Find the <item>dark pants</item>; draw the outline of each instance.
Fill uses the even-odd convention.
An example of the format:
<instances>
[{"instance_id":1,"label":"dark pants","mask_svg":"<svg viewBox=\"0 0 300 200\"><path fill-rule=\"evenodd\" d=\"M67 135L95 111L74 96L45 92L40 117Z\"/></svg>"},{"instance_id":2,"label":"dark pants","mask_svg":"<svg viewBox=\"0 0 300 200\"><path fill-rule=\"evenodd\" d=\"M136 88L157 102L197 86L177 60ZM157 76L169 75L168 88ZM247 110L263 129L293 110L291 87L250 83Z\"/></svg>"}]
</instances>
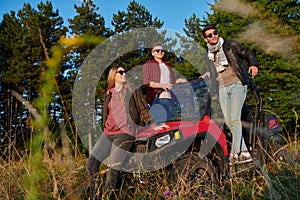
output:
<instances>
[{"instance_id":1,"label":"dark pants","mask_svg":"<svg viewBox=\"0 0 300 200\"><path fill-rule=\"evenodd\" d=\"M119 179L119 173L121 169L126 167L128 159L128 153L132 147L135 138L127 134L123 134L109 135L102 134L101 136L93 148L92 153L89 157L86 164L87 169L90 180L90 193L91 199L95 199L95 179L99 170L99 166L101 165L101 162L105 160L110 155L110 168L107 174L104 189L106 191L114 190L117 186Z\"/></svg>"}]
</instances>

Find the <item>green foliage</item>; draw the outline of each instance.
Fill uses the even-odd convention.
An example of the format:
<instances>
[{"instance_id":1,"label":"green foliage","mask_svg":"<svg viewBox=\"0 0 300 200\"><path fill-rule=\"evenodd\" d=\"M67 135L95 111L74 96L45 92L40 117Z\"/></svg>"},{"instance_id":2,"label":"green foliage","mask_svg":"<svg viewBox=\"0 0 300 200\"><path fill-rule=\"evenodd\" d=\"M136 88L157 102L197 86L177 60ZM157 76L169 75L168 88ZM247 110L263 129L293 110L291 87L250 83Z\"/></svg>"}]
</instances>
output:
<instances>
[{"instance_id":1,"label":"green foliage","mask_svg":"<svg viewBox=\"0 0 300 200\"><path fill-rule=\"evenodd\" d=\"M46 4L41 3L39 6L39 11L34 10L30 5L25 3L23 9L19 11L17 17L13 11L11 15L5 14L4 19L1 24L1 46L3 46L1 53L5 59L5 65L3 62L4 75L2 80L6 83L12 84L20 91L32 88L32 90L36 90L39 83L38 79L41 72L46 68L41 61L45 59L44 47L50 49L53 44L57 43L60 37L66 32L66 28L62 26L62 18L58 16L58 11L54 12L52 10L53 8L51 3L47 2ZM40 41L44 41L45 47L41 45Z\"/></svg>"},{"instance_id":2,"label":"green foliage","mask_svg":"<svg viewBox=\"0 0 300 200\"><path fill-rule=\"evenodd\" d=\"M128 4L126 11L118 11L118 13L113 15L112 24L114 28L114 33L117 34L140 28L150 27L161 28L164 23L157 19L157 17L153 18L152 14L142 5L134 0ZM151 53L150 49L146 49L153 45L165 35L159 34L154 30L150 35L149 31L145 34L144 39L138 38L142 41L147 41L148 45L146 44L144 45L145 47L141 49L129 52L126 51L134 49L135 41L129 40L124 41L123 45L118 47L119 52L124 52L126 53L122 55L111 64L111 66L116 65L121 65L125 66L129 70L136 66L143 65L146 61L151 59Z\"/></svg>"},{"instance_id":3,"label":"green foliage","mask_svg":"<svg viewBox=\"0 0 300 200\"><path fill-rule=\"evenodd\" d=\"M96 12L96 11L100 9L94 4L92 0L83 0L81 6L74 5L74 8L78 14L72 19L68 19L69 22L70 34L75 34L80 35L84 34L90 36L103 36L108 37L112 34L111 33L110 29L105 27L105 22L103 17Z\"/></svg>"},{"instance_id":4,"label":"green foliage","mask_svg":"<svg viewBox=\"0 0 300 200\"><path fill-rule=\"evenodd\" d=\"M43 151L41 151L41 149L44 139L43 133L41 132L36 132L36 134L29 148L31 149L31 154L29 155L27 163L25 165L27 169L27 173L24 174L22 181L23 187L26 192L25 199L32 200L41 198L41 195L40 190L42 189L40 183L44 181L47 177L47 172L44 168L42 164L43 156Z\"/></svg>"},{"instance_id":5,"label":"green foliage","mask_svg":"<svg viewBox=\"0 0 300 200\"><path fill-rule=\"evenodd\" d=\"M31 102L35 102L36 98L41 96L42 85L46 78L54 78L45 76L41 78L47 69L45 62L51 54L50 50L53 45L57 44L61 36L66 33L66 27L61 26L63 22L57 11L53 11L52 4L49 2L38 4L38 10L33 9L28 2L24 4L23 8L16 13L5 14L3 20L0 25L0 47L1 45L0 53L2 60L0 64L1 76L1 110L0 119L4 121L1 131L1 138L8 142L11 138L15 138L15 144L20 144L20 148L24 148L22 145L30 135L30 131L28 122L30 122L31 114L23 107L21 103L11 96L11 91L13 90L21 94L22 97ZM53 91L53 87L46 87L45 90ZM5 136L2 132L11 132L11 134ZM53 96L50 96L48 102L53 101ZM14 129L13 133L10 129Z\"/></svg>"},{"instance_id":6,"label":"green foliage","mask_svg":"<svg viewBox=\"0 0 300 200\"><path fill-rule=\"evenodd\" d=\"M188 37L190 37L194 39L195 41L200 43L202 40L202 36L201 21L193 12L193 15L188 19L189 20L185 19L185 26L184 31Z\"/></svg>"},{"instance_id":7,"label":"green foliage","mask_svg":"<svg viewBox=\"0 0 300 200\"><path fill-rule=\"evenodd\" d=\"M299 17L300 7L300 2L297 0L285 0L283 1L254 1L254 5L255 5L261 10L259 14L266 18L267 19L275 25L273 28L277 28L277 33L280 34L280 32L285 32L284 28L291 29L295 31L295 32L299 34L300 32L299 20L300 16ZM274 17L279 19L279 21L277 21L269 20Z\"/></svg>"},{"instance_id":8,"label":"green foliage","mask_svg":"<svg viewBox=\"0 0 300 200\"><path fill-rule=\"evenodd\" d=\"M114 32L117 33L125 32L133 29L133 28L154 27L160 28L163 26L163 22L162 22L156 17L153 19L152 15L145 7L134 0L129 3L129 4L127 8L127 12L123 11L118 11L118 13L113 15L112 25L114 26Z\"/></svg>"}]
</instances>

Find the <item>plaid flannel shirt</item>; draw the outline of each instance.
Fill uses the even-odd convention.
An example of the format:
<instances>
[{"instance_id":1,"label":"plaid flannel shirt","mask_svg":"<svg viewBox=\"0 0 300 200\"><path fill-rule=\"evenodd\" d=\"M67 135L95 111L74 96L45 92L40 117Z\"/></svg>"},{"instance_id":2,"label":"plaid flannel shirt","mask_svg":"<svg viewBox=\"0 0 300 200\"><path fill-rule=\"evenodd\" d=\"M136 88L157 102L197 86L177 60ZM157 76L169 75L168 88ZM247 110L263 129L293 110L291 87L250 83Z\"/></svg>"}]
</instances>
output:
<instances>
[{"instance_id":1,"label":"plaid flannel shirt","mask_svg":"<svg viewBox=\"0 0 300 200\"><path fill-rule=\"evenodd\" d=\"M159 91L159 88L152 88L149 86L150 82L153 82L160 83L160 79L161 73L160 69L159 64L156 60L152 60L148 61L144 64L142 72L143 74L143 82L147 89L146 102L151 105L157 92ZM170 83L173 84L175 79L175 76L173 71L171 67L168 62L164 61L164 64L168 67L170 74Z\"/></svg>"}]
</instances>

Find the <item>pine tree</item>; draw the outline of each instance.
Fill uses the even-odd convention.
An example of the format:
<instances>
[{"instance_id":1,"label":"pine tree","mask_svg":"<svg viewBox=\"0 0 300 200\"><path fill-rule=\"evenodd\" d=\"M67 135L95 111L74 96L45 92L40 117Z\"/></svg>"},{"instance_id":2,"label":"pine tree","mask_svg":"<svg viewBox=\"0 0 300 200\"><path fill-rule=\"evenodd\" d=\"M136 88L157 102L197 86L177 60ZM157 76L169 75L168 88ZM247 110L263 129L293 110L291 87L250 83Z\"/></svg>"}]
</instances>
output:
<instances>
[{"instance_id":1,"label":"pine tree","mask_svg":"<svg viewBox=\"0 0 300 200\"><path fill-rule=\"evenodd\" d=\"M88 144L89 151L91 151L93 140L99 134L99 130L96 130L96 121L94 118L93 113L95 113L95 108L88 107L90 104L86 102L90 101L87 96L82 96L79 101L80 107L72 111L72 96L73 90L68 90L68 88L72 88L75 82L77 90L82 90L83 95L86 91L91 97L100 96L100 100L103 95L103 89L96 92L96 86L92 84L93 80L97 80L101 77L95 77L97 73L78 73L79 68L81 67L88 68L84 66L91 62L86 60L91 58L93 53L93 49L95 49L99 43L112 35L112 31L105 26L105 20L101 15L96 12L100 9L90 0L84 0L80 6L74 5L77 14L73 19L69 19L70 34L73 36L79 36L84 39L86 39L85 43L79 46L73 46L71 51L64 59L68 61L64 66L64 73L61 77L61 83L60 87L63 88L65 101L69 103L67 109L69 113L74 112L72 116L77 115L78 111L81 111L81 120L76 120L78 129L83 127L84 133L79 133L83 142ZM94 39L94 42L88 42ZM93 64L96 66L96 60ZM77 138L71 137L75 140ZM80 75L83 79L79 78ZM68 75L67 79L65 75ZM85 81L86 79L90 81Z\"/></svg>"},{"instance_id":2,"label":"pine tree","mask_svg":"<svg viewBox=\"0 0 300 200\"><path fill-rule=\"evenodd\" d=\"M12 128L14 129L13 135L9 136L16 139L16 143L22 144L22 139L27 137L26 129L28 128L28 122L31 116L25 108L15 99L11 95L11 91L14 90L21 94L27 101L34 102L36 98L40 96L40 86L42 82L40 78L47 68L45 62L50 54L51 47L57 44L61 36L66 33L66 28L62 26L63 22L61 17L58 14L58 10L54 11L51 3L47 2L38 4L38 10L33 9L29 4L25 3L22 9L18 11L17 17L13 11L9 14L5 14L0 26L0 42L2 47L0 51L1 59L1 95L1 118L6 122L4 127L1 130L5 132L11 132ZM55 101L54 96L52 101Z\"/></svg>"},{"instance_id":3,"label":"pine tree","mask_svg":"<svg viewBox=\"0 0 300 200\"><path fill-rule=\"evenodd\" d=\"M153 18L151 13L142 5L133 0L129 4L127 8L127 12L123 11L118 11L118 13L117 14L113 14L113 19L112 24L114 27L114 31L115 33L119 33L134 29L134 28L151 27L161 28L163 26L163 22L160 21L157 17Z\"/></svg>"},{"instance_id":4,"label":"pine tree","mask_svg":"<svg viewBox=\"0 0 300 200\"><path fill-rule=\"evenodd\" d=\"M170 46L170 42L165 37L165 31L158 33L158 29L162 28L163 24L157 17L153 17L149 10L147 10L144 6L133 0L128 5L125 11L118 11L118 13L113 15L112 23L114 30L115 35L122 35L122 33L132 31L133 34L135 30L138 33L134 35L138 37L139 43L134 38L126 37L126 41L120 43L123 45L119 45L117 50L121 56L112 63L112 65L117 65L119 64L125 66L129 70L137 66L143 65L147 60L151 59L151 53L150 49L154 44L163 43L166 48ZM141 81L143 77L139 76L138 80ZM136 51L135 48L139 48ZM132 52L128 52L129 49Z\"/></svg>"}]
</instances>

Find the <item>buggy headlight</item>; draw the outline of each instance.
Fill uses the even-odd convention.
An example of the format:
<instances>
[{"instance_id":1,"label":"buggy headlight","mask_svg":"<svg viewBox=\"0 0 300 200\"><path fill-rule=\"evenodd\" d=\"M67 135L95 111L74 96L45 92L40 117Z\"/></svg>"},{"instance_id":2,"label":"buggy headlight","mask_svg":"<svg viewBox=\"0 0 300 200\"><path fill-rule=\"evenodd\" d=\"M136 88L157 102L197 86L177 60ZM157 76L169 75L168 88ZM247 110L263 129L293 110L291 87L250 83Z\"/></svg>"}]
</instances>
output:
<instances>
[{"instance_id":1,"label":"buggy headlight","mask_svg":"<svg viewBox=\"0 0 300 200\"><path fill-rule=\"evenodd\" d=\"M155 144L156 147L161 147L167 144L171 141L171 138L169 134L168 134L166 135L165 135L161 137L156 139Z\"/></svg>"}]
</instances>

